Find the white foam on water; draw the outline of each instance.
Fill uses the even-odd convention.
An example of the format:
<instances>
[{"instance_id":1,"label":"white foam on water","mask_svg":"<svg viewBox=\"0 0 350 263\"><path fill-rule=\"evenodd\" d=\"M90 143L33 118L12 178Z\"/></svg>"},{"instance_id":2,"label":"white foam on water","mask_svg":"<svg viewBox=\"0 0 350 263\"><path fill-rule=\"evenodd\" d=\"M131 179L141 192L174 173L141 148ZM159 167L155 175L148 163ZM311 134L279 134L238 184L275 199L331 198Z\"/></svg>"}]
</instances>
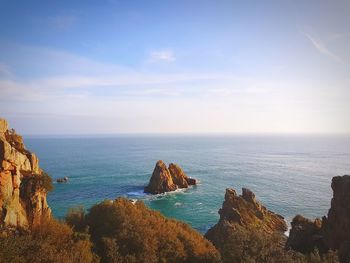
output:
<instances>
[{"instance_id":1,"label":"white foam on water","mask_svg":"<svg viewBox=\"0 0 350 263\"><path fill-rule=\"evenodd\" d=\"M143 190L138 190L140 191L132 191L127 193L128 197L129 196L141 197L146 196L146 192L145 194Z\"/></svg>"}]
</instances>

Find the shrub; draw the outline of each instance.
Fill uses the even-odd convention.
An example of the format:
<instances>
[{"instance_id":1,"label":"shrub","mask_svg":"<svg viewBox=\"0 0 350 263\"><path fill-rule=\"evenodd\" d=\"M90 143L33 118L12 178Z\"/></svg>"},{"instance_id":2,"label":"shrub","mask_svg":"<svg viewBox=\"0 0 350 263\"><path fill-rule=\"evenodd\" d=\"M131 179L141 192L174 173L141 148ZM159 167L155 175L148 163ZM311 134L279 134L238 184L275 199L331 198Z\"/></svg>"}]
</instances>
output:
<instances>
[{"instance_id":1,"label":"shrub","mask_svg":"<svg viewBox=\"0 0 350 263\"><path fill-rule=\"evenodd\" d=\"M306 255L290 250L285 250L284 245L287 238L280 234L266 234L265 232L256 230L248 230L237 225L233 226L228 224L220 224L215 227L215 231L206 233L206 237L212 241L219 250L221 254L224 263L229 263L233 262L238 263L251 263L255 262L264 263L331 263L339 263L335 253L331 252L327 254L320 256L317 250L312 253L307 255Z\"/></svg>"},{"instance_id":2,"label":"shrub","mask_svg":"<svg viewBox=\"0 0 350 263\"><path fill-rule=\"evenodd\" d=\"M43 190L47 192L49 192L53 190L52 178L45 172L40 173L42 174L31 174L24 176L21 183L21 187L27 191L23 192L26 192L28 191L33 193L37 190Z\"/></svg>"},{"instance_id":3,"label":"shrub","mask_svg":"<svg viewBox=\"0 0 350 263\"><path fill-rule=\"evenodd\" d=\"M92 251L92 244L90 241L88 236L76 235L68 225L52 219L46 221L39 227L34 228L30 234L5 237L0 238L0 262L44 262L67 263L85 263L98 262L98 258Z\"/></svg>"},{"instance_id":4,"label":"shrub","mask_svg":"<svg viewBox=\"0 0 350 263\"><path fill-rule=\"evenodd\" d=\"M84 208L80 206L81 207L71 208L70 208L65 218L66 223L72 227L75 231L84 232L88 232L87 226L85 218L85 212Z\"/></svg>"},{"instance_id":5,"label":"shrub","mask_svg":"<svg viewBox=\"0 0 350 263\"><path fill-rule=\"evenodd\" d=\"M92 207L86 218L90 231L91 237L95 244L97 253L101 256L102 262L220 262L220 255L213 245L202 237L199 233L192 229L187 225L178 221L166 218L159 213L146 208L142 202L138 202L134 204L125 199L120 198L114 201L105 201Z\"/></svg>"}]
</instances>

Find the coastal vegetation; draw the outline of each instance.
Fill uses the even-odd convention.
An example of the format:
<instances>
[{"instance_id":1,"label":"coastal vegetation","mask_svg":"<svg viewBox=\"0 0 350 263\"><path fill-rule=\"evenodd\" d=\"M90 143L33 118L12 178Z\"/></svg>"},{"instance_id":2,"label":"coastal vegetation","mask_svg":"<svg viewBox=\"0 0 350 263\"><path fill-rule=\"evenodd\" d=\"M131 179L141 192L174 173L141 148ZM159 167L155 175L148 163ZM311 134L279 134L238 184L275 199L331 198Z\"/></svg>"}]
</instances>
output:
<instances>
[{"instance_id":1,"label":"coastal vegetation","mask_svg":"<svg viewBox=\"0 0 350 263\"><path fill-rule=\"evenodd\" d=\"M247 188L242 188L242 194L238 195L234 189L226 189L225 199L219 213L221 218L204 236L185 223L165 217L159 212L148 209L142 201L133 202L124 198L104 201L91 207L87 212L82 207L72 208L68 213L64 221L59 221L53 218L46 200L47 193L53 189L51 177L40 168L38 158L25 147L21 136L15 136L15 131L9 131L6 120L0 120L0 263L15 262L71 263L75 262L130 263L186 262L225 263L335 263L339 261L343 263L350 262L349 244L350 222L349 206L350 176L338 176L333 178L332 187L334 194L328 216L314 221L298 216L293 220L289 238L284 235L287 225L283 217L269 210L255 198L255 194ZM185 188L197 182L193 179L188 177L178 165L172 164L167 168L163 161L158 161L150 181L149 187L154 193L170 191L179 188Z\"/></svg>"},{"instance_id":2,"label":"coastal vegetation","mask_svg":"<svg viewBox=\"0 0 350 263\"><path fill-rule=\"evenodd\" d=\"M220 255L216 248L207 240L201 235L186 224L175 220L166 218L158 212L150 210L141 202L133 203L126 199L118 198L117 200L111 201L105 201L92 207L89 212L85 216L81 209L72 210L67 216L67 222L74 229L82 233L89 234L94 245L94 250L99 256L102 262L213 262L220 262Z\"/></svg>"}]
</instances>

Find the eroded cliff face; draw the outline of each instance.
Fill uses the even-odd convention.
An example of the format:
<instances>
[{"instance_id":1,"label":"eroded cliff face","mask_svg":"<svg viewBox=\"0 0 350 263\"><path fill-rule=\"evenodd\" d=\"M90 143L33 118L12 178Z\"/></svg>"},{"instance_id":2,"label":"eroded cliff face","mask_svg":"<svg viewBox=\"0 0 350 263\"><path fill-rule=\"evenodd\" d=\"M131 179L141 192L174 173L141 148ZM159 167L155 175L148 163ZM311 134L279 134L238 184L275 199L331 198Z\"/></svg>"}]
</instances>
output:
<instances>
[{"instance_id":1,"label":"eroded cliff face","mask_svg":"<svg viewBox=\"0 0 350 263\"><path fill-rule=\"evenodd\" d=\"M229 188L226 189L225 198L222 207L219 211L220 217L219 222L210 229L208 231L205 236L215 244L220 244L225 238L229 232L234 231L238 228L242 228L246 230L262 231L267 234L278 233L283 234L287 229L287 225L283 217L269 210L258 201L257 201L253 192L245 188L242 189L242 195L239 196L234 189Z\"/></svg>"},{"instance_id":2,"label":"eroded cliff face","mask_svg":"<svg viewBox=\"0 0 350 263\"><path fill-rule=\"evenodd\" d=\"M27 150L24 145L22 136L16 134L14 130L8 128L8 124L6 120L0 118L0 227L5 228L12 227L16 228L27 229L38 224L46 217L50 217L51 212L46 200L47 190L47 184L50 184L48 175L43 172L40 168L38 159L35 154Z\"/></svg>"},{"instance_id":3,"label":"eroded cliff face","mask_svg":"<svg viewBox=\"0 0 350 263\"><path fill-rule=\"evenodd\" d=\"M330 249L333 250L338 250L340 262L350 263L350 176L348 175L333 177L331 186L333 191L333 197L331 203L331 207L328 212L328 216L323 217L322 221L317 218L314 222L299 215L294 218L292 224L289 237L287 241L287 247L303 253L313 251L316 247L320 252L325 252Z\"/></svg>"},{"instance_id":4,"label":"eroded cliff face","mask_svg":"<svg viewBox=\"0 0 350 263\"><path fill-rule=\"evenodd\" d=\"M179 188L188 188L189 185L196 185L196 180L192 178L189 178L181 168L181 167L176 164L170 163L168 168L162 160L159 160L156 164L148 185L144 188L145 193L158 194L166 192L173 191Z\"/></svg>"}]
</instances>

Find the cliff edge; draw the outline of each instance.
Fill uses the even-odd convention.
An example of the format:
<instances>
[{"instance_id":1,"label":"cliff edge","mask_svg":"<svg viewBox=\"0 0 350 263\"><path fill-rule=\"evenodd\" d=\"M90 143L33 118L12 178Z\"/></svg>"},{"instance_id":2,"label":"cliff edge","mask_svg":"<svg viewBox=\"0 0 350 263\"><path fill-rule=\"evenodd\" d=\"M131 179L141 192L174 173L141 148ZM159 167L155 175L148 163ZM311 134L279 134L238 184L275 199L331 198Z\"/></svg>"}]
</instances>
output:
<instances>
[{"instance_id":1,"label":"cliff edge","mask_svg":"<svg viewBox=\"0 0 350 263\"><path fill-rule=\"evenodd\" d=\"M9 129L6 119L0 119L0 224L1 228L7 228L11 227L23 229L28 229L36 225L40 224L43 219L51 216L51 210L48 205L46 200L47 192L52 189L51 179L39 166L39 161L35 154L27 150L24 144L22 136L18 135L13 129Z\"/></svg>"},{"instance_id":2,"label":"cliff edge","mask_svg":"<svg viewBox=\"0 0 350 263\"><path fill-rule=\"evenodd\" d=\"M331 201L331 206L328 212L328 217L324 216L321 220L317 219L313 222L310 220L299 215L293 219L292 226L286 245L286 247L303 253L310 252L317 248L322 253L326 252L329 250L338 250L339 262L350 263L350 176L348 175L333 177L331 186L333 191L333 197Z\"/></svg>"}]
</instances>

